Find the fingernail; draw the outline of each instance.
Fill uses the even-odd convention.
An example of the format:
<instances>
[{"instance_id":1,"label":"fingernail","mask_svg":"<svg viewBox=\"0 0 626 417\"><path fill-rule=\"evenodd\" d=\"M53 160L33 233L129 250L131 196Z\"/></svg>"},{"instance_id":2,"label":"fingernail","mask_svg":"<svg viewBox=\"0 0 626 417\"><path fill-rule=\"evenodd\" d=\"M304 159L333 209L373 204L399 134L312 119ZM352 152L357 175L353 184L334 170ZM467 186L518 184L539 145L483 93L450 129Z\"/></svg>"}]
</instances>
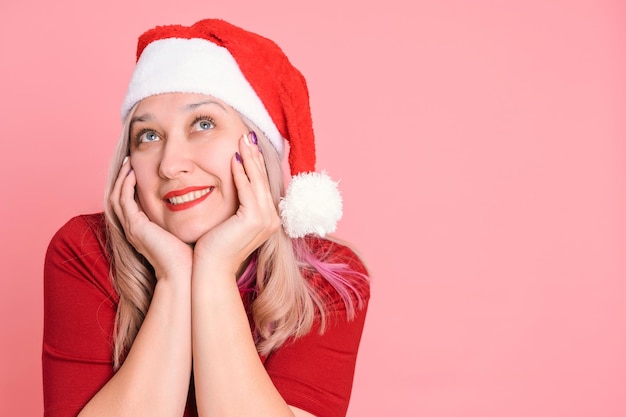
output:
<instances>
[{"instance_id":1,"label":"fingernail","mask_svg":"<svg viewBox=\"0 0 626 417\"><path fill-rule=\"evenodd\" d=\"M256 145L258 144L258 142L257 137L255 132L254 131L250 131L249 136L250 134L251 142Z\"/></svg>"},{"instance_id":2,"label":"fingernail","mask_svg":"<svg viewBox=\"0 0 626 417\"><path fill-rule=\"evenodd\" d=\"M125 156L124 161L123 159L122 165L126 164L129 158L128 156Z\"/></svg>"},{"instance_id":3,"label":"fingernail","mask_svg":"<svg viewBox=\"0 0 626 417\"><path fill-rule=\"evenodd\" d=\"M243 136L244 142L247 144L245 145L251 146L251 144L248 138L248 135L244 134Z\"/></svg>"},{"instance_id":4,"label":"fingernail","mask_svg":"<svg viewBox=\"0 0 626 417\"><path fill-rule=\"evenodd\" d=\"M237 161L237 162L242 163L242 159L239 153L237 152L235 153L235 157Z\"/></svg>"}]
</instances>

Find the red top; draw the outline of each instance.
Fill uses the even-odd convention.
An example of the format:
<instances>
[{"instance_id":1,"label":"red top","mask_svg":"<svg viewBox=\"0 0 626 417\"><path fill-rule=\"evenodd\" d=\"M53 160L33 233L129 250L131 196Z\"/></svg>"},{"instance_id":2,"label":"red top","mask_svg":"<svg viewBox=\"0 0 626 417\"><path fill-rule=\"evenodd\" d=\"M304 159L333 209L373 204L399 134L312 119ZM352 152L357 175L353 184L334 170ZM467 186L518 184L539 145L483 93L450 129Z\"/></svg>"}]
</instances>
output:
<instances>
[{"instance_id":1,"label":"red top","mask_svg":"<svg viewBox=\"0 0 626 417\"><path fill-rule=\"evenodd\" d=\"M102 244L105 240L104 217L102 213L75 217L62 227L51 240L46 257L44 269L44 308L43 369L44 405L46 417L76 416L84 406L114 374L112 362L113 331L118 298L109 277L109 258ZM324 334L319 335L315 326L309 334L272 352L265 361L264 365L274 384L287 403L309 412L318 417L345 417L351 391L356 358L369 298L369 286L360 278L348 276L364 298L365 304L352 321L346 320L344 303L328 282L316 274L310 277L320 290L333 295L330 306L332 319ZM366 270L356 255L348 248L324 239L313 239L312 246L314 251L332 251L331 262L344 262L354 271L365 274ZM191 394L185 416L198 416Z\"/></svg>"}]
</instances>

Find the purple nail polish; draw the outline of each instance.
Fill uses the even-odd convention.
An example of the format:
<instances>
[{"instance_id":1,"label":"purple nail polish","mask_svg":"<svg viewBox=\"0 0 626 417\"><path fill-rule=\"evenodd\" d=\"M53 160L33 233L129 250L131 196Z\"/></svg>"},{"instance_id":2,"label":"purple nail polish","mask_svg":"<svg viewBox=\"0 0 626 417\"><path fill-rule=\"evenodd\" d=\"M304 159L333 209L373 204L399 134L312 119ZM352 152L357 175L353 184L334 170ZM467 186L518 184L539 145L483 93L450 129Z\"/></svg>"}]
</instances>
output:
<instances>
[{"instance_id":1,"label":"purple nail polish","mask_svg":"<svg viewBox=\"0 0 626 417\"><path fill-rule=\"evenodd\" d=\"M256 134L254 131L250 131L249 135L251 140L253 144L258 145L258 142Z\"/></svg>"},{"instance_id":2,"label":"purple nail polish","mask_svg":"<svg viewBox=\"0 0 626 417\"><path fill-rule=\"evenodd\" d=\"M242 163L242 159L240 154L237 152L235 153L235 157L237 161L237 162Z\"/></svg>"}]
</instances>

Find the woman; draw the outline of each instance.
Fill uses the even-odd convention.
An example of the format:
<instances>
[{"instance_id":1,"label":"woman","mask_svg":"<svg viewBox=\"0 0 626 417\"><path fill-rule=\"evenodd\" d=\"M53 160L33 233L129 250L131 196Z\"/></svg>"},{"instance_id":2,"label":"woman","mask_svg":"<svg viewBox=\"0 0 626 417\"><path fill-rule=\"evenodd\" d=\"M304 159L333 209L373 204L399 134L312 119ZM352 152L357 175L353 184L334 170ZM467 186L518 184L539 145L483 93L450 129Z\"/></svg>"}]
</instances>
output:
<instances>
[{"instance_id":1,"label":"woman","mask_svg":"<svg viewBox=\"0 0 626 417\"><path fill-rule=\"evenodd\" d=\"M220 20L203 20L189 27L171 26L153 28L139 38L137 62L122 108L124 128L112 166L105 213L75 217L62 227L51 241L45 263L45 316L43 358L45 416L249 416L343 416L347 412L354 367L369 297L369 286L365 268L353 251L324 235L333 231L342 210L336 185L324 174L315 174L314 140L305 80L273 42ZM289 165L294 176L284 193L281 160L284 139L289 142Z\"/></svg>"}]
</instances>

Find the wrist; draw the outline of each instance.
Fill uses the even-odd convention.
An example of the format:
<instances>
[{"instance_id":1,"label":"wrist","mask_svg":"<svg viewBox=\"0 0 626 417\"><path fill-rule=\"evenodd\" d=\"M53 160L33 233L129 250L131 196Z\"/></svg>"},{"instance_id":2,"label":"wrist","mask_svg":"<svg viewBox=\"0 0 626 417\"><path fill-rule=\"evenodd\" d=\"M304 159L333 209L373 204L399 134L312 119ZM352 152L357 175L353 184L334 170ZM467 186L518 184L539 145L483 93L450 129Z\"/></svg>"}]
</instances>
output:
<instances>
[{"instance_id":1,"label":"wrist","mask_svg":"<svg viewBox=\"0 0 626 417\"><path fill-rule=\"evenodd\" d=\"M175 294L180 294L189 293L190 289L192 272L191 261L189 265L181 268L171 268L159 270L155 269L156 284L154 288L162 288L166 291Z\"/></svg>"},{"instance_id":2,"label":"wrist","mask_svg":"<svg viewBox=\"0 0 626 417\"><path fill-rule=\"evenodd\" d=\"M194 250L193 263L193 273L195 276L197 271L201 271L203 276L207 275L228 276L236 276L240 268L241 263L233 260L232 258L213 255Z\"/></svg>"},{"instance_id":3,"label":"wrist","mask_svg":"<svg viewBox=\"0 0 626 417\"><path fill-rule=\"evenodd\" d=\"M184 293L190 291L191 277L191 271L187 274L180 273L172 274L164 274L157 277L155 288L161 288L165 291L175 293Z\"/></svg>"}]
</instances>

